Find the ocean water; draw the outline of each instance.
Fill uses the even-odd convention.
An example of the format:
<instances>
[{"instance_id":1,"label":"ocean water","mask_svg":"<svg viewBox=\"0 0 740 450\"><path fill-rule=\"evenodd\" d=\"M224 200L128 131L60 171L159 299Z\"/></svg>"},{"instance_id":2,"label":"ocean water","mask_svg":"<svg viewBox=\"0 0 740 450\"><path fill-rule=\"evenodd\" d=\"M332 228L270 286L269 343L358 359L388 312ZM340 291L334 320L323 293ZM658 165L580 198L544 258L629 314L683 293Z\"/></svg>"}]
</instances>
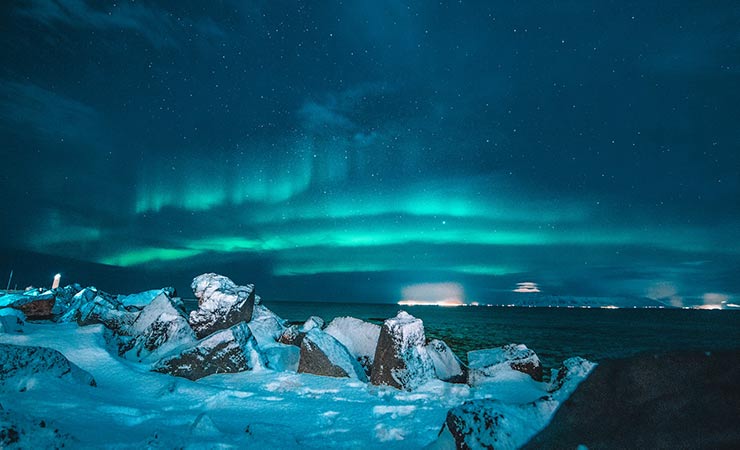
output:
<instances>
[{"instance_id":1,"label":"ocean water","mask_svg":"<svg viewBox=\"0 0 740 450\"><path fill-rule=\"evenodd\" d=\"M665 309L627 309L472 307L447 308L432 306L401 307L393 304L359 304L268 302L264 304L281 317L292 322L302 322L312 315L321 316L327 323L337 316L350 316L381 324L383 319L393 316L401 309L423 320L427 337L443 339L460 358L466 361L466 353L471 350L495 347L510 343L523 343L536 352L546 368L555 368L567 357L579 356L595 361L647 352L695 349L707 351L740 348L740 311L728 311Z\"/></svg>"}]
</instances>

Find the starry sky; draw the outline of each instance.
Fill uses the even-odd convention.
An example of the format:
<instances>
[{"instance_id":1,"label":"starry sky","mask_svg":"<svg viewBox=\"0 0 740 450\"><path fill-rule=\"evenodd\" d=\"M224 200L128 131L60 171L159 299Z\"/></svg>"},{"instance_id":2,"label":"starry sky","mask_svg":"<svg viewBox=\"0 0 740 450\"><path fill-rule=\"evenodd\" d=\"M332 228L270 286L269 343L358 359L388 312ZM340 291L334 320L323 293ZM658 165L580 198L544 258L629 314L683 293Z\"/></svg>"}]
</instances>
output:
<instances>
[{"instance_id":1,"label":"starry sky","mask_svg":"<svg viewBox=\"0 0 740 450\"><path fill-rule=\"evenodd\" d=\"M70 280L123 292L174 284L185 295L191 278L204 271L219 271L241 283L254 282L262 296L269 299L396 302L407 287L428 283L459 286L466 300L484 302L509 293L520 283L534 283L544 294L652 297L679 305L740 298L740 6L737 1L562 1L556 2L438 1L170 1L9 0L0 5L0 140L2 147L0 238L2 279L14 268L16 283L43 285L58 271Z\"/></svg>"}]
</instances>

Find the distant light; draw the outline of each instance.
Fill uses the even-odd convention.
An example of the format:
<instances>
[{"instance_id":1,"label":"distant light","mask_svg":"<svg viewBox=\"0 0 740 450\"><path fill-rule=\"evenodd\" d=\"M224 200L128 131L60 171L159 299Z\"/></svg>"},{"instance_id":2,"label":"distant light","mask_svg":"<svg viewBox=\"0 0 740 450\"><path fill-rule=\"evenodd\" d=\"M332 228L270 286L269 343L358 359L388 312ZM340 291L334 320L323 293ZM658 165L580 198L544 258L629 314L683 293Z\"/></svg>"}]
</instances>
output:
<instances>
[{"instance_id":1,"label":"distant light","mask_svg":"<svg viewBox=\"0 0 740 450\"><path fill-rule=\"evenodd\" d=\"M55 289L59 287L61 278L61 274L57 273L54 277L51 289Z\"/></svg>"},{"instance_id":2,"label":"distant light","mask_svg":"<svg viewBox=\"0 0 740 450\"><path fill-rule=\"evenodd\" d=\"M537 283L533 282L521 282L517 284L517 288L513 290L513 292L520 293L539 293L540 291Z\"/></svg>"},{"instance_id":3,"label":"distant light","mask_svg":"<svg viewBox=\"0 0 740 450\"><path fill-rule=\"evenodd\" d=\"M460 284L448 282L449 283L424 283L411 285L403 288L402 293L403 299L397 303L405 306L461 306L465 304L464 300L465 296L463 287Z\"/></svg>"}]
</instances>

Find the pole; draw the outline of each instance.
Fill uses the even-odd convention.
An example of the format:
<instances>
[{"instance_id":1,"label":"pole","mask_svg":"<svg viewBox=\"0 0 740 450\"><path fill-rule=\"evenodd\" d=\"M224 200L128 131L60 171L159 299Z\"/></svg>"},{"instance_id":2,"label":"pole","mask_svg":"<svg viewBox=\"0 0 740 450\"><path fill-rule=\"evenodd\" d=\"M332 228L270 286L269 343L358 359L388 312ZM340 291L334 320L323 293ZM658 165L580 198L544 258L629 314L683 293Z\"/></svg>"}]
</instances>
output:
<instances>
[{"instance_id":1,"label":"pole","mask_svg":"<svg viewBox=\"0 0 740 450\"><path fill-rule=\"evenodd\" d=\"M10 291L10 287L13 275L13 271L11 268L11 270L7 286L6 290Z\"/></svg>"}]
</instances>

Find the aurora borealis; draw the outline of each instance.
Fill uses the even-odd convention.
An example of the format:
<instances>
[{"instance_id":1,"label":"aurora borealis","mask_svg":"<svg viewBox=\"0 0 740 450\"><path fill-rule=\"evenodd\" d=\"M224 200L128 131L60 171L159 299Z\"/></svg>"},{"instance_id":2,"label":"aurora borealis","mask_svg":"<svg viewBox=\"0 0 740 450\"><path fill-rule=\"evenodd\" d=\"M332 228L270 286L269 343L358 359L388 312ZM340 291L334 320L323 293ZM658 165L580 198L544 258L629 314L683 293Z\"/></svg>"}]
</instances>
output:
<instances>
[{"instance_id":1,"label":"aurora borealis","mask_svg":"<svg viewBox=\"0 0 740 450\"><path fill-rule=\"evenodd\" d=\"M53 260L81 262L71 275L105 287L100 270L127 274L112 289L144 289L142 282L186 288L189 277L216 269L241 282L255 282L263 297L295 300L397 301L404 287L424 283L448 283L464 287L468 300L484 300L529 281L551 294L647 296L689 304L700 303L709 294L738 299L740 290L740 12L737 2L661 4L653 2L499 2L349 1L339 2L225 1L221 2L125 1L113 4L79 0L3 1L1 18L0 131L2 142L1 275L18 265L19 255L45 255L45 263L18 272L21 283L38 284L61 268Z\"/></svg>"}]
</instances>

